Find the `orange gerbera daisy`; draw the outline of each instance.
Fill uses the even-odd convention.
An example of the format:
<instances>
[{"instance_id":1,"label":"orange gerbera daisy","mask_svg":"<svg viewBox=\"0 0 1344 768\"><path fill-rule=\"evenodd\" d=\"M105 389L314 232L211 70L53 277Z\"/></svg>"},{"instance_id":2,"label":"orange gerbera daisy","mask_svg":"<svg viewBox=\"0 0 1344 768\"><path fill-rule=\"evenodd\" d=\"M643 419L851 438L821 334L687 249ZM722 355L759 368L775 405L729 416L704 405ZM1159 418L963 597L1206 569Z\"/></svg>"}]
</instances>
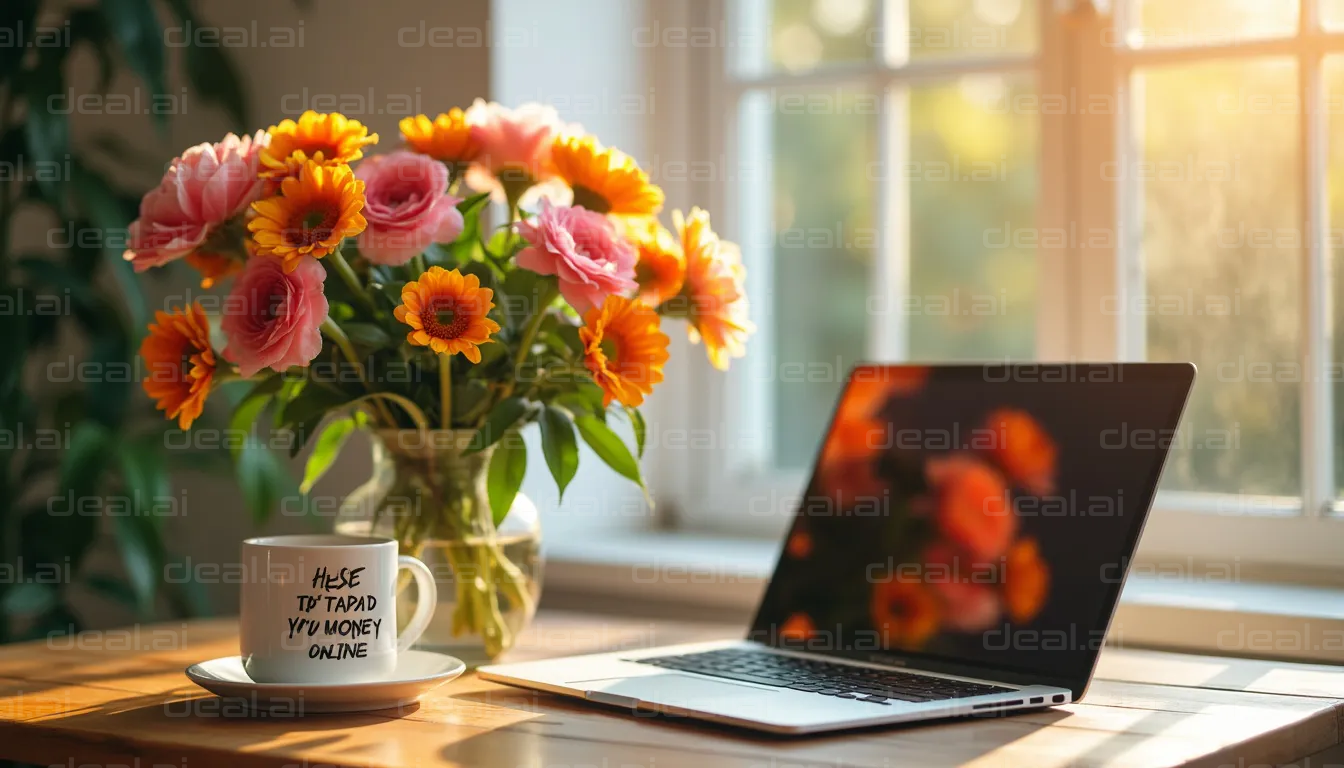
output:
<instances>
[{"instance_id":1,"label":"orange gerbera daisy","mask_svg":"<svg viewBox=\"0 0 1344 768\"><path fill-rule=\"evenodd\" d=\"M445 163L461 163L473 161L480 154L480 145L473 139L471 128L462 109L454 107L447 113L441 113L432 120L424 114L403 118L399 124L403 140L412 151L423 154Z\"/></svg>"},{"instance_id":2,"label":"orange gerbera daisy","mask_svg":"<svg viewBox=\"0 0 1344 768\"><path fill-rule=\"evenodd\" d=\"M801 559L809 557L813 550L813 539L807 531L799 530L792 533L787 540L785 549L789 556Z\"/></svg>"},{"instance_id":3,"label":"orange gerbera daisy","mask_svg":"<svg viewBox=\"0 0 1344 768\"><path fill-rule=\"evenodd\" d=\"M711 365L720 370L727 370L730 358L745 356L745 340L756 328L749 318L749 308L745 290L745 271L736 245L722 240L712 231L708 213L696 207L685 219L679 210L673 214L685 258L686 275L679 297L668 308L668 314L687 318L690 324L688 334L693 344L704 340Z\"/></svg>"},{"instance_id":4,"label":"orange gerbera daisy","mask_svg":"<svg viewBox=\"0 0 1344 768\"><path fill-rule=\"evenodd\" d=\"M145 392L156 401L156 408L165 411L167 418L177 418L181 429L186 430L201 413L215 375L217 360L209 341L209 330L205 312L198 302L186 308L169 313L157 311L139 350L149 373L142 383Z\"/></svg>"},{"instance_id":5,"label":"orange gerbera daisy","mask_svg":"<svg viewBox=\"0 0 1344 768\"><path fill-rule=\"evenodd\" d=\"M890 579L876 583L871 593L870 616L874 628L879 632L886 647L916 648L922 645L937 632L942 617L938 598L923 584Z\"/></svg>"},{"instance_id":6,"label":"orange gerbera daisy","mask_svg":"<svg viewBox=\"0 0 1344 768\"><path fill-rule=\"evenodd\" d=\"M779 628L779 637L783 640L799 641L809 639L817 630L811 617L804 613L792 613Z\"/></svg>"},{"instance_id":7,"label":"orange gerbera daisy","mask_svg":"<svg viewBox=\"0 0 1344 768\"><path fill-rule=\"evenodd\" d=\"M893 397L907 396L919 390L928 379L929 368L921 366L898 366L862 365L855 368L839 406L838 420L853 420L871 418Z\"/></svg>"},{"instance_id":8,"label":"orange gerbera daisy","mask_svg":"<svg viewBox=\"0 0 1344 768\"><path fill-rule=\"evenodd\" d=\"M1053 491L1057 448L1054 441L1031 415L1019 409L1003 408L992 413L987 420L987 427L994 434L994 446L990 453L1011 480L1035 494L1047 494Z\"/></svg>"},{"instance_id":9,"label":"orange gerbera daisy","mask_svg":"<svg viewBox=\"0 0 1344 768\"><path fill-rule=\"evenodd\" d=\"M935 520L943 534L974 558L982 560L997 558L1005 552L1016 530L1018 521L1010 503L1007 486L999 472L986 463L967 455L954 455L947 458L929 459L925 467L925 474L937 500Z\"/></svg>"},{"instance_id":10,"label":"orange gerbera daisy","mask_svg":"<svg viewBox=\"0 0 1344 768\"><path fill-rule=\"evenodd\" d=\"M669 357L667 350L670 340L659 328L659 317L649 306L637 300L611 295L606 298L601 307L593 308L585 316L585 325L578 330L585 350L585 363L594 380L604 392L604 405L609 405L613 399L632 407L641 405L646 395L652 392L653 385L664 380L663 366Z\"/></svg>"},{"instance_id":11,"label":"orange gerbera daisy","mask_svg":"<svg viewBox=\"0 0 1344 768\"><path fill-rule=\"evenodd\" d=\"M238 273L242 271L244 264L242 260L223 254L208 253L200 250L189 253L184 260L201 274L200 288L209 290L220 280Z\"/></svg>"},{"instance_id":12,"label":"orange gerbera daisy","mask_svg":"<svg viewBox=\"0 0 1344 768\"><path fill-rule=\"evenodd\" d=\"M638 298L653 307L657 307L680 291L685 280L685 262L678 243L673 236L652 217L623 217L615 219L624 237L637 247L638 257L635 269L635 278L639 286Z\"/></svg>"},{"instance_id":13,"label":"orange gerbera daisy","mask_svg":"<svg viewBox=\"0 0 1344 768\"><path fill-rule=\"evenodd\" d=\"M406 338L411 344L430 347L435 353L462 354L473 363L480 363L479 345L491 342L490 335L499 331L501 327L487 316L493 307L493 290L481 287L478 276L434 266L415 280L404 285L401 294L402 304L394 309L395 319L412 327Z\"/></svg>"},{"instance_id":14,"label":"orange gerbera daisy","mask_svg":"<svg viewBox=\"0 0 1344 768\"><path fill-rule=\"evenodd\" d=\"M347 165L324 166L308 160L298 176L285 178L281 185L282 196L266 198L253 203L252 207L259 215L247 223L259 255L277 257L283 260L286 273L292 272L304 255L320 258L339 248L344 238L357 235L365 229L366 221L360 212L364 206L364 182L356 178Z\"/></svg>"},{"instance_id":15,"label":"orange gerbera daisy","mask_svg":"<svg viewBox=\"0 0 1344 768\"><path fill-rule=\"evenodd\" d=\"M298 121L286 119L268 129L271 141L259 153L261 168L259 174L262 178L276 179L295 175L309 161L324 165L346 165L363 157L362 148L378 142L378 134L369 134L367 128L357 120L350 119L339 113L319 113L310 110L303 112Z\"/></svg>"},{"instance_id":16,"label":"orange gerbera daisy","mask_svg":"<svg viewBox=\"0 0 1344 768\"><path fill-rule=\"evenodd\" d=\"M1035 617L1043 607L1049 588L1050 575L1048 567L1041 556L1037 541L1032 538L1022 538L1012 545L1004 557L1003 596L1007 611L1014 622L1023 623Z\"/></svg>"},{"instance_id":17,"label":"orange gerbera daisy","mask_svg":"<svg viewBox=\"0 0 1344 768\"><path fill-rule=\"evenodd\" d=\"M551 149L551 158L557 173L573 190L573 205L604 214L646 216L656 215L661 209L664 201L664 194L660 187L650 183L648 176L631 157L617 149L604 147L595 136L570 134L556 137Z\"/></svg>"}]
</instances>

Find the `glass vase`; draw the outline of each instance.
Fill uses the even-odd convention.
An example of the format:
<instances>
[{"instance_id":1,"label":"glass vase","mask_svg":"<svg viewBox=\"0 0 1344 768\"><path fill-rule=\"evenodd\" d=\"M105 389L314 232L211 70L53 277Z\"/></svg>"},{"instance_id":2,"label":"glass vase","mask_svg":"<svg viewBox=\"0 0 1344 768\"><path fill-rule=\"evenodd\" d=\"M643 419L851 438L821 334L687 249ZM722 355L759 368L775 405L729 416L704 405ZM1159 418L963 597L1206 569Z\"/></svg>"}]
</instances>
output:
<instances>
[{"instance_id":1,"label":"glass vase","mask_svg":"<svg viewBox=\"0 0 1344 768\"><path fill-rule=\"evenodd\" d=\"M543 567L539 518L536 507L521 491L498 527L493 520L487 489L487 474L493 447L474 453L466 452L474 430L380 430L372 432L373 472L369 480L346 497L338 513L336 531L342 533L387 536L398 540L401 552L421 559L434 572L439 598L432 622L414 647L454 655L473 667L493 660L510 648L533 617L540 594ZM416 587L407 578L398 591L398 623L404 626L416 604Z\"/></svg>"}]
</instances>

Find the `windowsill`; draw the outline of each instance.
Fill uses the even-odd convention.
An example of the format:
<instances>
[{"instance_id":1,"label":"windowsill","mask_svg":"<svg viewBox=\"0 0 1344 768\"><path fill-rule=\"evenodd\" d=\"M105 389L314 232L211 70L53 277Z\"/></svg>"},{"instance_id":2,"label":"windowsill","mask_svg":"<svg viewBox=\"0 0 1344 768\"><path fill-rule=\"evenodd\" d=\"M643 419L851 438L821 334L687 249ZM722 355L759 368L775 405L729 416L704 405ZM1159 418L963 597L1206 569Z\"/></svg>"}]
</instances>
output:
<instances>
[{"instance_id":1,"label":"windowsill","mask_svg":"<svg viewBox=\"0 0 1344 768\"><path fill-rule=\"evenodd\" d=\"M1218 655L1279 658L1288 660L1344 663L1344 589L1264 583L1174 580L1146 575L1129 576L1107 643L1128 647L1157 648ZM716 614L750 618L778 558L777 542L681 533L636 531L604 534L547 543L545 581L547 595L562 597L568 603L585 600L604 601L626 609L634 602L642 610L681 612L689 616Z\"/></svg>"},{"instance_id":2,"label":"windowsill","mask_svg":"<svg viewBox=\"0 0 1344 768\"><path fill-rule=\"evenodd\" d=\"M608 533L550 542L546 544L545 588L548 595L556 591L576 598L591 597L637 600L642 604L739 613L745 617L754 610L778 557L778 544L766 541L668 532L633 531Z\"/></svg>"}]
</instances>

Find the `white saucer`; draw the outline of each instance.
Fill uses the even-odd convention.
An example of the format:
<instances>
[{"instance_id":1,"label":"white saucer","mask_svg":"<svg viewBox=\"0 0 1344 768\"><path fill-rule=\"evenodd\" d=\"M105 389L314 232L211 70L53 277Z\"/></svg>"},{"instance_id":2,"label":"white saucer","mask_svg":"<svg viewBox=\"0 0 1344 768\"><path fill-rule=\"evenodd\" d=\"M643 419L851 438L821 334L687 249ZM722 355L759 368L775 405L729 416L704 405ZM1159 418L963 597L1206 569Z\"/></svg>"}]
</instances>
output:
<instances>
[{"instance_id":1,"label":"white saucer","mask_svg":"<svg viewBox=\"0 0 1344 768\"><path fill-rule=\"evenodd\" d=\"M293 716L306 714L354 712L401 707L416 702L421 695L461 675L466 665L458 658L427 651L411 650L399 654L394 672L387 679L360 683L256 683L246 674L240 655L228 656L191 665L185 671L188 678L210 692L230 700L240 700L247 709L277 716Z\"/></svg>"}]
</instances>

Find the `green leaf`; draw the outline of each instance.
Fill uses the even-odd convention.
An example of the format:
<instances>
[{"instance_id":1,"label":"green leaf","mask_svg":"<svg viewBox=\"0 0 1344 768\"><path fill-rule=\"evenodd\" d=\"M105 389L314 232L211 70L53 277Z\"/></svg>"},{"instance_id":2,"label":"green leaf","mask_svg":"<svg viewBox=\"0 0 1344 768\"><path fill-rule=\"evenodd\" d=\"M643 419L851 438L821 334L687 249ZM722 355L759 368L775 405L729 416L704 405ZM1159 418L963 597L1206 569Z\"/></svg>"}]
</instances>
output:
<instances>
[{"instance_id":1,"label":"green leaf","mask_svg":"<svg viewBox=\"0 0 1344 768\"><path fill-rule=\"evenodd\" d=\"M578 465L579 457L574 427L566 413L558 408L546 406L541 413L540 421L543 452L549 469L556 482L560 498L576 473Z\"/></svg>"},{"instance_id":2,"label":"green leaf","mask_svg":"<svg viewBox=\"0 0 1344 768\"><path fill-rule=\"evenodd\" d=\"M296 398L310 382L306 376L297 376L291 377L284 374L276 374L282 383L275 391L275 396L273 402L276 407L274 415L274 425L277 429L282 426L285 407Z\"/></svg>"},{"instance_id":3,"label":"green leaf","mask_svg":"<svg viewBox=\"0 0 1344 768\"><path fill-rule=\"evenodd\" d=\"M626 406L624 410L632 425L636 441L638 458L642 458L644 454L647 430L646 423L642 414L638 409Z\"/></svg>"},{"instance_id":4,"label":"green leaf","mask_svg":"<svg viewBox=\"0 0 1344 768\"><path fill-rule=\"evenodd\" d=\"M520 331L530 318L547 286L545 279L540 275L530 270L519 268L508 272L501 288L502 296L496 297L496 304L502 306L507 325L516 331Z\"/></svg>"},{"instance_id":5,"label":"green leaf","mask_svg":"<svg viewBox=\"0 0 1344 768\"><path fill-rule=\"evenodd\" d=\"M62 489L67 489L76 496L90 496L97 487L102 473L112 455L112 440L110 431L100 423L93 421L83 421L76 426L70 439L70 443L62 458L60 474Z\"/></svg>"},{"instance_id":6,"label":"green leaf","mask_svg":"<svg viewBox=\"0 0 1344 768\"><path fill-rule=\"evenodd\" d=\"M10 31L12 38L7 45L0 47L0 83L19 72L23 57L28 48L28 38L33 34L39 4L38 0L8 0L0 5L0 27ZM18 35L19 30L23 31L22 39Z\"/></svg>"},{"instance_id":7,"label":"green leaf","mask_svg":"<svg viewBox=\"0 0 1344 768\"><path fill-rule=\"evenodd\" d=\"M236 465L236 475L246 503L256 524L265 524L284 499L298 496L298 490L286 467L282 465L275 453L263 446L254 438L249 438L244 445Z\"/></svg>"},{"instance_id":8,"label":"green leaf","mask_svg":"<svg viewBox=\"0 0 1344 768\"><path fill-rule=\"evenodd\" d=\"M274 375L253 386L235 407L229 421L228 427L230 434L227 442L234 459L238 460L248 438L252 433L255 422L260 415L271 402L284 381L282 375ZM235 435L242 439L234 439Z\"/></svg>"},{"instance_id":9,"label":"green leaf","mask_svg":"<svg viewBox=\"0 0 1344 768\"><path fill-rule=\"evenodd\" d=\"M24 154L26 150L26 138L22 123L12 125L0 135L0 161L16 168L22 163Z\"/></svg>"},{"instance_id":10,"label":"green leaf","mask_svg":"<svg viewBox=\"0 0 1344 768\"><path fill-rule=\"evenodd\" d=\"M71 166L72 185L81 209L93 225L102 230L104 240L103 257L109 264L123 294L131 323L131 338L136 344L147 331L149 316L141 282L130 263L122 259L122 252L113 245L123 239L114 235L125 236L132 214L122 203L120 197L105 177L95 172L77 160Z\"/></svg>"},{"instance_id":11,"label":"green leaf","mask_svg":"<svg viewBox=\"0 0 1344 768\"><path fill-rule=\"evenodd\" d=\"M211 601L205 585L195 578L193 571L188 565L189 561L177 560L173 563L178 564L185 576L183 580L168 586L167 595L176 616L184 618L212 616Z\"/></svg>"},{"instance_id":12,"label":"green leaf","mask_svg":"<svg viewBox=\"0 0 1344 768\"><path fill-rule=\"evenodd\" d=\"M514 432L509 440L503 441L496 449L491 459L487 477L487 489L494 523L497 527L508 513L523 481L526 472L527 450L520 433Z\"/></svg>"},{"instance_id":13,"label":"green leaf","mask_svg":"<svg viewBox=\"0 0 1344 768\"><path fill-rule=\"evenodd\" d=\"M313 436L317 428L328 412L353 400L355 396L350 395L321 386L306 386L296 397L284 406L281 417L281 426L292 431L297 438L291 442L289 452L291 457L295 456Z\"/></svg>"},{"instance_id":14,"label":"green leaf","mask_svg":"<svg viewBox=\"0 0 1344 768\"><path fill-rule=\"evenodd\" d=\"M353 416L340 418L329 421L318 436L312 453L306 463L303 480L299 487L300 492L306 494L311 491L312 487L330 468L338 456L345 442L359 427L364 420L364 414L360 412Z\"/></svg>"},{"instance_id":15,"label":"green leaf","mask_svg":"<svg viewBox=\"0 0 1344 768\"><path fill-rule=\"evenodd\" d=\"M503 226L498 228L488 240L486 246L487 252L498 262L504 262L513 255L515 235L511 227Z\"/></svg>"},{"instance_id":16,"label":"green leaf","mask_svg":"<svg viewBox=\"0 0 1344 768\"><path fill-rule=\"evenodd\" d=\"M601 420L593 416L583 415L575 418L574 423L583 439L606 464L619 474L643 487L643 482L638 462L619 437Z\"/></svg>"},{"instance_id":17,"label":"green leaf","mask_svg":"<svg viewBox=\"0 0 1344 768\"><path fill-rule=\"evenodd\" d=\"M0 333L0 395L5 395L20 388L21 379L29 350L26 343L29 316L22 313L14 313L6 318L7 324L5 333ZM0 290L0 294L11 307L27 306L22 303L24 293L21 288L11 288L7 290Z\"/></svg>"},{"instance_id":18,"label":"green leaf","mask_svg":"<svg viewBox=\"0 0 1344 768\"><path fill-rule=\"evenodd\" d=\"M66 98L61 67L64 49L39 49L38 64L26 74L24 87L27 103L25 127L29 152L36 162L47 168L64 168L69 141L69 124L66 114L53 110L53 101ZM39 188L51 204L59 209L64 205L58 176L39 172L36 177Z\"/></svg>"},{"instance_id":19,"label":"green leaf","mask_svg":"<svg viewBox=\"0 0 1344 768\"><path fill-rule=\"evenodd\" d=\"M579 327L568 322L558 322L554 332L557 337L561 340L568 352L575 356L580 357L584 356L585 352L584 345L579 334Z\"/></svg>"},{"instance_id":20,"label":"green leaf","mask_svg":"<svg viewBox=\"0 0 1344 768\"><path fill-rule=\"evenodd\" d=\"M104 373L99 379L89 382L85 388L89 416L112 428L119 427L124 419L134 382L132 349L120 316L108 311L106 324L92 337L88 360L93 364L92 369Z\"/></svg>"},{"instance_id":21,"label":"green leaf","mask_svg":"<svg viewBox=\"0 0 1344 768\"><path fill-rule=\"evenodd\" d=\"M464 275L471 274L476 275L482 287L494 291L498 290L497 278L494 269L489 265L483 262L470 262L463 265L460 270Z\"/></svg>"},{"instance_id":22,"label":"green leaf","mask_svg":"<svg viewBox=\"0 0 1344 768\"><path fill-rule=\"evenodd\" d=\"M143 617L152 615L163 562L163 546L157 529L149 516L138 514L114 516L113 521L113 532L130 585L136 597L136 602L139 612Z\"/></svg>"},{"instance_id":23,"label":"green leaf","mask_svg":"<svg viewBox=\"0 0 1344 768\"><path fill-rule=\"evenodd\" d=\"M145 517L156 525L162 518L158 506L166 502L170 506L175 505L167 472L164 463L164 458L148 440L135 442L121 442L115 451L120 460L124 490L130 494L133 508L137 516ZM176 514L175 506L170 512Z\"/></svg>"},{"instance_id":24,"label":"green leaf","mask_svg":"<svg viewBox=\"0 0 1344 768\"><path fill-rule=\"evenodd\" d=\"M22 582L12 586L4 595L3 601L0 601L0 608L6 615L31 615L45 612L59 604L60 594L52 584L33 582Z\"/></svg>"},{"instance_id":25,"label":"green leaf","mask_svg":"<svg viewBox=\"0 0 1344 768\"><path fill-rule=\"evenodd\" d=\"M164 36L152 3L148 0L101 0L101 8L113 35L119 42L124 58L151 91L155 101L166 93ZM168 117L157 109L151 111L160 131L166 130Z\"/></svg>"},{"instance_id":26,"label":"green leaf","mask_svg":"<svg viewBox=\"0 0 1344 768\"><path fill-rule=\"evenodd\" d=\"M356 348L366 352L372 349L383 349L394 345L391 335L381 327L373 323L361 322L348 322L341 325L344 331Z\"/></svg>"},{"instance_id":27,"label":"green leaf","mask_svg":"<svg viewBox=\"0 0 1344 768\"><path fill-rule=\"evenodd\" d=\"M478 215L489 203L491 196L491 192L483 192L468 197L459 202L456 207L463 214L464 219Z\"/></svg>"},{"instance_id":28,"label":"green leaf","mask_svg":"<svg viewBox=\"0 0 1344 768\"><path fill-rule=\"evenodd\" d=\"M89 589L129 608L136 608L138 600L137 595L130 585L122 579L101 573L95 573L84 576L83 582Z\"/></svg>"},{"instance_id":29,"label":"green leaf","mask_svg":"<svg viewBox=\"0 0 1344 768\"><path fill-rule=\"evenodd\" d=\"M79 43L87 43L91 46L99 64L99 79L97 89L99 93L106 94L111 84L116 67L111 47L112 41L110 30L103 14L93 7L81 7L71 11L67 21L68 27L69 44L72 48Z\"/></svg>"},{"instance_id":30,"label":"green leaf","mask_svg":"<svg viewBox=\"0 0 1344 768\"><path fill-rule=\"evenodd\" d=\"M474 414L484 404L491 393L489 386L483 379L469 379L464 383L454 383L452 405L454 422L463 421L468 414ZM485 346L499 346L495 344Z\"/></svg>"},{"instance_id":31,"label":"green leaf","mask_svg":"<svg viewBox=\"0 0 1344 768\"><path fill-rule=\"evenodd\" d=\"M494 444L530 410L525 400L520 397L510 397L496 404L487 417L485 422L473 437L465 454L476 453Z\"/></svg>"},{"instance_id":32,"label":"green leaf","mask_svg":"<svg viewBox=\"0 0 1344 768\"><path fill-rule=\"evenodd\" d=\"M160 532L162 517L157 505L172 498L168 475L162 464L162 458L150 444L130 442L117 445L116 453L121 463L124 492L129 495L131 503L125 506L128 513L115 516L113 529L131 587L136 596L139 612L144 616L152 615L161 575L165 549Z\"/></svg>"}]
</instances>

